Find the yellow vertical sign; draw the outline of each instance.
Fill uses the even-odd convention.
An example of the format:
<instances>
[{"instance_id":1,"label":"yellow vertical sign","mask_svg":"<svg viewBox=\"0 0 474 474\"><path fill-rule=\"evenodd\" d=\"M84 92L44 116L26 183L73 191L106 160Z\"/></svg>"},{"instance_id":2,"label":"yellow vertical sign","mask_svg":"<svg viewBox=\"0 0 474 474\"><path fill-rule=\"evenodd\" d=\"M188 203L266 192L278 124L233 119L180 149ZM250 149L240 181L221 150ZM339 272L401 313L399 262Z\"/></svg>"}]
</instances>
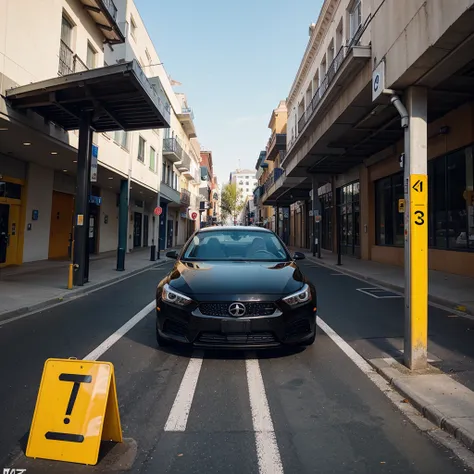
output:
<instances>
[{"instance_id":1,"label":"yellow vertical sign","mask_svg":"<svg viewBox=\"0 0 474 474\"><path fill-rule=\"evenodd\" d=\"M101 439L122 442L122 435L113 367L112 363L66 359L48 359L45 363L26 452L27 457L48 459L93 465L97 463Z\"/></svg>"},{"instance_id":2,"label":"yellow vertical sign","mask_svg":"<svg viewBox=\"0 0 474 474\"><path fill-rule=\"evenodd\" d=\"M410 215L410 257L411 331L411 349L413 354L426 353L427 348L428 276L428 222L427 175L421 174L411 174L409 183L410 189L410 205L409 209Z\"/></svg>"}]
</instances>

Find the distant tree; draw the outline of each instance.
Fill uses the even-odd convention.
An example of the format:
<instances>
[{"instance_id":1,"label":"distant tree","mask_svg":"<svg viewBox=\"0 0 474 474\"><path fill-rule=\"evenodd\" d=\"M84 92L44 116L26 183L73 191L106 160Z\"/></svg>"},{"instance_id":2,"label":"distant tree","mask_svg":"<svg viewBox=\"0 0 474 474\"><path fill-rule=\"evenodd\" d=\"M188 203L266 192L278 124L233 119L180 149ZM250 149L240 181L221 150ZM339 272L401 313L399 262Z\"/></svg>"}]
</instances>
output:
<instances>
[{"instance_id":1,"label":"distant tree","mask_svg":"<svg viewBox=\"0 0 474 474\"><path fill-rule=\"evenodd\" d=\"M242 194L241 190L237 188L236 183L229 183L223 187L221 195L221 208L223 220L225 220L231 216L233 222L235 222L243 209L245 205Z\"/></svg>"}]
</instances>

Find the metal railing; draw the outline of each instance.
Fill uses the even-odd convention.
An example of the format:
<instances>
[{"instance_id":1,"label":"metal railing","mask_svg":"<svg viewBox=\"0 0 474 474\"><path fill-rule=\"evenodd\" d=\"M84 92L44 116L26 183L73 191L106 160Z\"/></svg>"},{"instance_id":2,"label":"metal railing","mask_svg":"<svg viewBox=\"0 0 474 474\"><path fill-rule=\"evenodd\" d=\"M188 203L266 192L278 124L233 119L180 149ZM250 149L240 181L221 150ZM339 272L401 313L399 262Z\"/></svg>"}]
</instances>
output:
<instances>
[{"instance_id":1,"label":"metal railing","mask_svg":"<svg viewBox=\"0 0 474 474\"><path fill-rule=\"evenodd\" d=\"M264 188L264 193L268 193L269 190L275 183L284 173L284 169L280 168L274 168L265 182L263 186Z\"/></svg>"},{"instance_id":2,"label":"metal railing","mask_svg":"<svg viewBox=\"0 0 474 474\"><path fill-rule=\"evenodd\" d=\"M74 57L74 72L81 72L88 71L89 69L89 67L81 60L77 54L75 54Z\"/></svg>"},{"instance_id":3,"label":"metal railing","mask_svg":"<svg viewBox=\"0 0 474 474\"><path fill-rule=\"evenodd\" d=\"M186 190L187 189L182 189L180 198L181 204L188 206L190 205L191 199L191 195L190 191Z\"/></svg>"},{"instance_id":4,"label":"metal railing","mask_svg":"<svg viewBox=\"0 0 474 474\"><path fill-rule=\"evenodd\" d=\"M163 141L163 153L173 153L182 160L183 155L184 151L181 146L176 139L177 138L164 138Z\"/></svg>"},{"instance_id":5,"label":"metal railing","mask_svg":"<svg viewBox=\"0 0 474 474\"><path fill-rule=\"evenodd\" d=\"M102 2L112 17L115 22L117 20L117 16L118 10L113 0L102 0Z\"/></svg>"},{"instance_id":6,"label":"metal railing","mask_svg":"<svg viewBox=\"0 0 474 474\"><path fill-rule=\"evenodd\" d=\"M155 100L158 102L158 106L161 110L164 117L169 124L170 120L170 111L171 107L167 100L166 95L162 88L158 91L155 85L151 84L141 66L138 61L134 58L133 63L137 70L137 74L138 78L147 89L149 88L153 95Z\"/></svg>"},{"instance_id":7,"label":"metal railing","mask_svg":"<svg viewBox=\"0 0 474 474\"><path fill-rule=\"evenodd\" d=\"M60 42L59 61L58 74L62 76L65 75L70 74L74 72L74 53L70 47L62 40Z\"/></svg>"},{"instance_id":8,"label":"metal railing","mask_svg":"<svg viewBox=\"0 0 474 474\"><path fill-rule=\"evenodd\" d=\"M327 90L333 81L343 62L343 61L347 54L349 48L345 46L342 46L329 66L327 71L320 85L314 94L311 101L298 121L298 134L301 132L312 116L314 112L323 98Z\"/></svg>"}]
</instances>

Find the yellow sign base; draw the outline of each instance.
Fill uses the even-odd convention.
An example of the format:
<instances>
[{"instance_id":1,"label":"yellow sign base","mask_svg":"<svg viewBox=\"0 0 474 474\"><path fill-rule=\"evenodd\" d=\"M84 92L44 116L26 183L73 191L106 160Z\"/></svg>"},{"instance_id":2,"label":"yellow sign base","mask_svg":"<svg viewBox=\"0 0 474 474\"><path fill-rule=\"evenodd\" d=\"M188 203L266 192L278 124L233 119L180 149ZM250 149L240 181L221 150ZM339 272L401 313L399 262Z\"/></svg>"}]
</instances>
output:
<instances>
[{"instance_id":1,"label":"yellow sign base","mask_svg":"<svg viewBox=\"0 0 474 474\"><path fill-rule=\"evenodd\" d=\"M102 362L66 359L49 359L45 362L26 452L28 457L62 461L93 465L97 464L101 440L123 442L113 364L106 362Z\"/></svg>"}]
</instances>

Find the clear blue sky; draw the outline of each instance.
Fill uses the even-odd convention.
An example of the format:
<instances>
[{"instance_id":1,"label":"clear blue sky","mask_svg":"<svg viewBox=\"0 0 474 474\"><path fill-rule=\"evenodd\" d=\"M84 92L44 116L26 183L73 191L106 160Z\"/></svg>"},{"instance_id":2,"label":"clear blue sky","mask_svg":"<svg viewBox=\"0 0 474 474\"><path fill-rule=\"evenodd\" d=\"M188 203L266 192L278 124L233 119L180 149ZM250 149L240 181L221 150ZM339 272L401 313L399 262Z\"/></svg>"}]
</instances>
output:
<instances>
[{"instance_id":1,"label":"clear blue sky","mask_svg":"<svg viewBox=\"0 0 474 474\"><path fill-rule=\"evenodd\" d=\"M194 110L198 138L202 146L213 151L214 168L220 182L227 181L230 172L238 167L254 169L260 150L264 149L271 132L267 127L272 111L281 99L286 99L308 42L308 28L318 17L323 0L299 0L293 4L287 0L241 0L237 2L218 0L183 0L177 1L135 0L138 8L165 68L172 78L182 83L175 91L186 93L189 104Z\"/></svg>"}]
</instances>

